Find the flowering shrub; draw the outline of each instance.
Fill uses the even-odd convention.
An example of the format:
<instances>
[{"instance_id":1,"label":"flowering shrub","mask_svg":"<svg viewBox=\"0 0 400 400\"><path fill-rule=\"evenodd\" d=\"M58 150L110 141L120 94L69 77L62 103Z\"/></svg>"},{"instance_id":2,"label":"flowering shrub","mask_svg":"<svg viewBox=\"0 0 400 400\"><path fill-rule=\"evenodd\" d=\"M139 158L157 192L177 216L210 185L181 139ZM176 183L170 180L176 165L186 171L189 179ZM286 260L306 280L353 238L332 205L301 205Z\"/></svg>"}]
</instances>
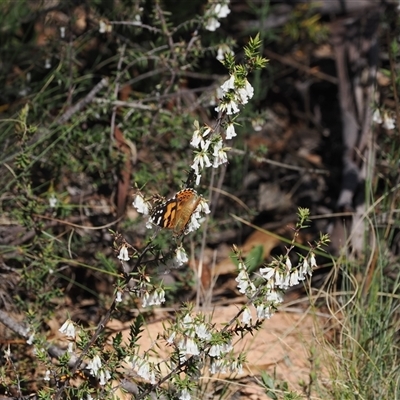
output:
<instances>
[{"instance_id":1,"label":"flowering shrub","mask_svg":"<svg viewBox=\"0 0 400 400\"><path fill-rule=\"evenodd\" d=\"M238 290L248 298L248 303L236 314L234 326L232 322L221 328L217 328L212 322L210 317L194 309L190 303L177 312L175 320L159 336L159 340L166 342L172 350L163 367L150 361L147 353L138 348L130 346L124 348L124 352L130 361L132 370L151 386L141 390L138 398L144 398L154 391L168 393L172 390L179 399L190 399L199 389L196 383L206 367L211 374L232 372L241 373L245 359L245 354L235 355L232 344L234 336L245 331L250 332L260 328L262 320L271 318L282 301L284 292L290 287L296 285L312 274L312 270L316 267L315 252L327 243L327 237L321 237L320 241L310 248L309 254L303 258L297 266L291 266L290 253L294 247L294 242L300 230L305 226L308 216L308 211L300 208L299 217L293 241L285 256L274 260L271 264L262 268L255 274L250 274L238 250L234 248L238 261L238 275L236 279ZM196 178L195 185L199 185L203 171L207 168L217 168L228 161L229 148L225 143L236 136L235 127L235 118L242 108L253 96L254 90L247 78L248 73L265 65L266 60L257 55L260 42L258 36L251 40L245 49L246 61L243 65L237 65L231 52L226 52L223 63L228 69L230 77L221 85L219 103L215 109L219 113L214 127L194 122L194 132L190 143L194 150L194 160L191 168ZM210 212L208 206L204 199L198 200L192 189L184 189L174 197L161 204L152 205L140 191L136 194L133 204L137 211L148 218L146 225L147 229L154 229L156 225L166 228L173 228L178 218L182 215L188 202L192 207L186 222L190 228L182 230L182 236L199 228L204 215ZM134 276L135 284L130 290L142 298L142 307L162 304L167 294L162 287L152 286L151 280L143 272L126 274L126 284ZM188 257L181 241L173 252L173 260L166 265L180 266L187 262ZM121 264L129 261L129 245L117 235L116 246ZM142 264L136 264L137 268L127 268L123 265L123 270L134 270L142 268ZM107 378L107 371L103 371L101 383ZM162 389L163 382L168 382L168 389ZM254 320L251 306L255 309ZM146 248L138 258L142 258ZM241 316L241 322L237 319Z\"/></svg>"},{"instance_id":2,"label":"flowering shrub","mask_svg":"<svg viewBox=\"0 0 400 400\"><path fill-rule=\"evenodd\" d=\"M152 235L144 249L137 248L119 233L113 233L115 257L119 264L121 273L116 282L113 300L93 333L68 318L59 331L68 343L66 351L51 353L58 361L57 367L53 362L47 342L38 335L33 322L30 329L21 333L34 348L35 356L45 367L43 379L49 385L40 394L40 398L115 398L116 386L135 395L136 400L154 395L187 400L198 396L201 391L199 378L207 373L241 373L245 359L245 354L236 355L233 347L234 337L258 330L264 320L271 318L282 301L285 290L307 278L316 266L315 252L327 243L327 238L323 237L310 248L309 252L298 265L292 266L290 259L296 236L305 226L308 216L307 210L299 209L299 221L294 231L294 238L285 255L255 272L250 272L238 249L234 248L238 263L237 288L248 300L234 318L222 327L215 326L210 316L195 309L192 304L184 304L156 341L169 345L170 352L167 359L157 363L151 357L152 349L144 349L137 344L143 329L143 309L164 304L168 298L168 290L162 282L155 282L147 271L148 264L153 263L169 268L177 268L188 263L189 258L184 243L185 236L201 228L210 211L208 202L194 187L199 187L207 169L219 168L228 162L232 139L237 136L238 115L254 96L254 89L249 81L251 72L264 68L268 61L259 54L261 43L258 34L244 47L244 58L242 64L236 61L233 50L226 44L220 45L216 51L218 59L224 66L230 76L218 87L218 99L215 109L218 115L211 126L197 120L193 122L194 130L189 143L193 151L188 181L170 200L160 201L158 197L147 195L144 188L136 193L132 206L145 218L144 224ZM123 342L119 333L106 343L103 336L106 325L124 302L131 298L142 309L132 325L128 342ZM229 0L222 0L218 2L210 1L198 27L214 32L220 25L220 20L229 14ZM160 249L154 242L160 229L170 229L174 244L167 249ZM98 30L101 35L110 34L117 23L100 19ZM140 7L130 24L151 31L159 29L145 26L142 22ZM80 371L92 378L75 387L69 383ZM54 193L49 193L49 207L53 212L61 203ZM12 353L7 349L4 357L12 364ZM28 315L28 322L34 321L34 315ZM46 68L51 68L50 60L46 60ZM66 35L63 29L60 36ZM154 258L147 256L157 254Z\"/></svg>"}]
</instances>

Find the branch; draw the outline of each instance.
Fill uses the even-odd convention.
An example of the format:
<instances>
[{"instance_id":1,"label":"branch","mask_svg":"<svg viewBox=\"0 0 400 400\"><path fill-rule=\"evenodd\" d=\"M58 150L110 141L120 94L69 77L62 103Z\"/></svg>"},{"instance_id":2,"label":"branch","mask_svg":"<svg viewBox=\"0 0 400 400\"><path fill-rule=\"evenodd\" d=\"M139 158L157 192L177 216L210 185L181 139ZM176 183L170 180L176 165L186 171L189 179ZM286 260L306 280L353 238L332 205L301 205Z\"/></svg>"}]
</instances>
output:
<instances>
[{"instance_id":1,"label":"branch","mask_svg":"<svg viewBox=\"0 0 400 400\"><path fill-rule=\"evenodd\" d=\"M85 106L91 102L92 102L97 93L104 87L108 85L108 78L103 78L86 96L73 106L70 108L62 115L55 122L60 125L68 121L72 116L78 112L82 111Z\"/></svg>"}]
</instances>

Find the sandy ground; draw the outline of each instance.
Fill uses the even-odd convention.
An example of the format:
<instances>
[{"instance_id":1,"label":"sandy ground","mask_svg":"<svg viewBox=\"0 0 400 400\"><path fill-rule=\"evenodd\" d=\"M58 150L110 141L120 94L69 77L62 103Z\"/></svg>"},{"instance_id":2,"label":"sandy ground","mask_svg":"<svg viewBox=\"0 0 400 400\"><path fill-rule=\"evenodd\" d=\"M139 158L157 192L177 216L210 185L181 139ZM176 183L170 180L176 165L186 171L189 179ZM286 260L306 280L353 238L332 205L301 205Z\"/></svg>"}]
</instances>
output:
<instances>
[{"instance_id":1,"label":"sandy ground","mask_svg":"<svg viewBox=\"0 0 400 400\"><path fill-rule=\"evenodd\" d=\"M204 376L203 394L200 398L212 399L216 398L231 399L270 399L262 388L260 376L262 371L276 378L275 382L286 381L290 389L300 395L304 394L301 386L301 382L308 384L310 380L309 375L312 368L310 358L309 349L313 347L318 349L319 329L324 320L293 310L291 312L285 311L278 312L269 320L265 321L263 327L253 335L247 334L244 340L237 339L234 345L236 352L245 350L247 354L247 361L242 374L233 376ZM157 355L152 361L161 361L168 351L168 347L164 347L165 341L156 341L157 335L163 331L163 321L159 321L148 325L140 340L141 349L156 349ZM223 307L215 307L213 311L213 321L218 324L231 319L237 312L240 306L235 304ZM120 330L121 326L114 320L111 324L113 329ZM124 331L124 335L128 339L129 331ZM231 380L230 384L226 386L227 378ZM221 396L221 390L227 391ZM155 347L155 342L162 347ZM276 393L279 399L279 392Z\"/></svg>"}]
</instances>

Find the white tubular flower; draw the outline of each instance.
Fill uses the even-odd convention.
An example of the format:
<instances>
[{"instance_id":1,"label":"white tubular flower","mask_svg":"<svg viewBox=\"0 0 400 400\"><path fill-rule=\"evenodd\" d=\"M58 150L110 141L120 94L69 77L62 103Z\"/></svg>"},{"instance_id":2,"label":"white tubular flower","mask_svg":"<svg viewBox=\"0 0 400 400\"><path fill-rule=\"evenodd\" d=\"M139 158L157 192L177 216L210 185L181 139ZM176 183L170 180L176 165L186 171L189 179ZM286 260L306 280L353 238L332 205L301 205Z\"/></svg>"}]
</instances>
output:
<instances>
[{"instance_id":1,"label":"white tubular flower","mask_svg":"<svg viewBox=\"0 0 400 400\"><path fill-rule=\"evenodd\" d=\"M186 341L186 354L191 355L195 355L195 356L200 354L200 352L197 345L193 339L191 338L187 338Z\"/></svg>"},{"instance_id":2,"label":"white tubular flower","mask_svg":"<svg viewBox=\"0 0 400 400\"><path fill-rule=\"evenodd\" d=\"M275 272L275 268L267 267L263 268L260 268L259 273L260 271L261 276L267 281L271 279Z\"/></svg>"},{"instance_id":3,"label":"white tubular flower","mask_svg":"<svg viewBox=\"0 0 400 400\"><path fill-rule=\"evenodd\" d=\"M196 210L197 211L201 213L208 214L211 212L207 201L203 198L201 198L199 205Z\"/></svg>"},{"instance_id":4,"label":"white tubular flower","mask_svg":"<svg viewBox=\"0 0 400 400\"><path fill-rule=\"evenodd\" d=\"M99 356L97 355L95 355L93 359L89 362L86 368L86 369L90 370L90 374L93 376L98 376L98 373L102 366L101 360Z\"/></svg>"},{"instance_id":5,"label":"white tubular flower","mask_svg":"<svg viewBox=\"0 0 400 400\"><path fill-rule=\"evenodd\" d=\"M64 334L69 338L75 339L76 334L75 329L75 327L73 323L70 319L67 319L64 323L59 330L60 333Z\"/></svg>"},{"instance_id":6,"label":"white tubular flower","mask_svg":"<svg viewBox=\"0 0 400 400\"><path fill-rule=\"evenodd\" d=\"M127 248L126 244L123 244L120 249L119 255L116 257L120 260L125 261L129 261L130 259L128 252L128 248Z\"/></svg>"},{"instance_id":7,"label":"white tubular flower","mask_svg":"<svg viewBox=\"0 0 400 400\"><path fill-rule=\"evenodd\" d=\"M380 111L379 109L376 109L373 114L372 118L373 122L374 122L378 124L382 124L383 121L381 116Z\"/></svg>"},{"instance_id":8,"label":"white tubular flower","mask_svg":"<svg viewBox=\"0 0 400 400\"><path fill-rule=\"evenodd\" d=\"M26 341L26 342L28 345L32 345L34 340L34 334L31 334Z\"/></svg>"},{"instance_id":9,"label":"white tubular flower","mask_svg":"<svg viewBox=\"0 0 400 400\"><path fill-rule=\"evenodd\" d=\"M156 293L155 304L156 305L160 305L165 302L165 292L162 288L158 288L160 289L157 289L155 293Z\"/></svg>"},{"instance_id":10,"label":"white tubular flower","mask_svg":"<svg viewBox=\"0 0 400 400\"><path fill-rule=\"evenodd\" d=\"M153 229L154 226L151 221L151 220L150 216L146 223L145 227L148 229Z\"/></svg>"},{"instance_id":11,"label":"white tubular flower","mask_svg":"<svg viewBox=\"0 0 400 400\"><path fill-rule=\"evenodd\" d=\"M137 211L142 214L147 215L149 214L149 203L145 201L143 197L139 194L138 193L135 197L133 204L133 207L136 208Z\"/></svg>"},{"instance_id":12,"label":"white tubular flower","mask_svg":"<svg viewBox=\"0 0 400 400\"><path fill-rule=\"evenodd\" d=\"M226 104L226 111L227 115L231 115L239 112L240 111L236 102L232 99L229 103Z\"/></svg>"},{"instance_id":13,"label":"white tubular flower","mask_svg":"<svg viewBox=\"0 0 400 400\"><path fill-rule=\"evenodd\" d=\"M194 169L196 174L198 174L202 169L203 171L204 166L207 168L212 166L208 156L205 151L202 151L197 153L194 159L194 161L191 167L193 169Z\"/></svg>"},{"instance_id":14,"label":"white tubular flower","mask_svg":"<svg viewBox=\"0 0 400 400\"><path fill-rule=\"evenodd\" d=\"M201 339L207 340L211 339L212 335L211 334L204 323L195 326L195 331L197 336Z\"/></svg>"},{"instance_id":15,"label":"white tubular flower","mask_svg":"<svg viewBox=\"0 0 400 400\"><path fill-rule=\"evenodd\" d=\"M235 128L233 123L229 123L226 128L226 134L225 139L228 140L232 139L232 138L237 136L236 131L235 133Z\"/></svg>"},{"instance_id":16,"label":"white tubular flower","mask_svg":"<svg viewBox=\"0 0 400 400\"><path fill-rule=\"evenodd\" d=\"M111 376L108 370L101 370L98 377L99 379L99 383L102 387L103 386L105 385L107 381L111 379Z\"/></svg>"},{"instance_id":17,"label":"white tubular flower","mask_svg":"<svg viewBox=\"0 0 400 400\"><path fill-rule=\"evenodd\" d=\"M225 2L222 2L215 5L214 12L215 13L217 18L224 18L228 16L230 12L230 10L228 6L229 1Z\"/></svg>"},{"instance_id":18,"label":"white tubular flower","mask_svg":"<svg viewBox=\"0 0 400 400\"><path fill-rule=\"evenodd\" d=\"M310 268L308 262L306 258L304 258L303 261L300 271L300 274L304 276L305 275L308 273L309 273Z\"/></svg>"},{"instance_id":19,"label":"white tubular flower","mask_svg":"<svg viewBox=\"0 0 400 400\"><path fill-rule=\"evenodd\" d=\"M116 294L116 302L118 303L122 302L122 292L118 290Z\"/></svg>"},{"instance_id":20,"label":"white tubular flower","mask_svg":"<svg viewBox=\"0 0 400 400\"><path fill-rule=\"evenodd\" d=\"M212 17L207 20L207 23L205 27L206 30L214 32L217 28L219 28L221 24L220 23L216 18L212 18Z\"/></svg>"},{"instance_id":21,"label":"white tubular flower","mask_svg":"<svg viewBox=\"0 0 400 400\"><path fill-rule=\"evenodd\" d=\"M54 194L51 194L50 198L49 199L49 207L51 208L55 208L57 205L58 201Z\"/></svg>"},{"instance_id":22,"label":"white tubular flower","mask_svg":"<svg viewBox=\"0 0 400 400\"><path fill-rule=\"evenodd\" d=\"M199 148L200 143L204 140L203 139L200 129L196 129L193 134L192 139L191 138L190 144L192 147ZM196 120L195 122L197 122Z\"/></svg>"},{"instance_id":23,"label":"white tubular flower","mask_svg":"<svg viewBox=\"0 0 400 400\"><path fill-rule=\"evenodd\" d=\"M241 104L247 104L248 100L252 98L254 94L254 89L250 83L246 79L244 87L240 88L237 89L237 93Z\"/></svg>"},{"instance_id":24,"label":"white tubular flower","mask_svg":"<svg viewBox=\"0 0 400 400\"><path fill-rule=\"evenodd\" d=\"M266 295L265 298L266 301L271 303L274 304L279 304L283 302L283 296L281 292L276 290L271 289Z\"/></svg>"},{"instance_id":25,"label":"white tubular flower","mask_svg":"<svg viewBox=\"0 0 400 400\"><path fill-rule=\"evenodd\" d=\"M195 183L197 187L200 183L201 179L201 174L196 174L196 183Z\"/></svg>"},{"instance_id":26,"label":"white tubular flower","mask_svg":"<svg viewBox=\"0 0 400 400\"><path fill-rule=\"evenodd\" d=\"M156 306L161 305L164 301L165 303L165 294L164 290L160 288L161 289L157 289L151 293L147 292L145 292L142 298L142 307L145 308L149 306Z\"/></svg>"},{"instance_id":27,"label":"white tubular flower","mask_svg":"<svg viewBox=\"0 0 400 400\"><path fill-rule=\"evenodd\" d=\"M394 129L395 127L395 123L394 119L390 117L386 111L381 112L379 109L376 109L373 114L372 118L374 122L378 124L382 124L385 129L390 130Z\"/></svg>"},{"instance_id":28,"label":"white tubular flower","mask_svg":"<svg viewBox=\"0 0 400 400\"><path fill-rule=\"evenodd\" d=\"M310 260L311 269L312 268L316 268L317 266L317 265L314 253L311 253Z\"/></svg>"},{"instance_id":29,"label":"white tubular flower","mask_svg":"<svg viewBox=\"0 0 400 400\"><path fill-rule=\"evenodd\" d=\"M243 372L243 368L242 363L236 360L232 362L231 363L229 367L230 372L237 372L237 374L242 374Z\"/></svg>"},{"instance_id":30,"label":"white tubular flower","mask_svg":"<svg viewBox=\"0 0 400 400\"><path fill-rule=\"evenodd\" d=\"M210 8L206 13L205 17L207 18L205 26L205 30L206 29L210 31L215 31L220 25L218 18L225 18L230 12L230 10L228 6L229 2L230 1L220 1L222 2L212 4Z\"/></svg>"},{"instance_id":31,"label":"white tubular flower","mask_svg":"<svg viewBox=\"0 0 400 400\"><path fill-rule=\"evenodd\" d=\"M106 31L106 25L104 21L102 20L100 20L99 23L99 33L105 33Z\"/></svg>"},{"instance_id":32,"label":"white tubular flower","mask_svg":"<svg viewBox=\"0 0 400 400\"><path fill-rule=\"evenodd\" d=\"M100 20L99 25L99 33L108 33L112 32L112 25L109 23L102 20Z\"/></svg>"},{"instance_id":33,"label":"white tubular flower","mask_svg":"<svg viewBox=\"0 0 400 400\"><path fill-rule=\"evenodd\" d=\"M227 353L233 349L232 343L230 342L226 343L225 343L221 345L221 352L226 353Z\"/></svg>"},{"instance_id":34,"label":"white tubular flower","mask_svg":"<svg viewBox=\"0 0 400 400\"><path fill-rule=\"evenodd\" d=\"M192 215L188 225L185 231L185 234L195 231L200 228L201 225L199 221L202 218L199 212L197 211L192 214Z\"/></svg>"},{"instance_id":35,"label":"white tubular flower","mask_svg":"<svg viewBox=\"0 0 400 400\"><path fill-rule=\"evenodd\" d=\"M191 400L191 396L187 389L186 388L184 389L180 392L179 400Z\"/></svg>"},{"instance_id":36,"label":"white tubular flower","mask_svg":"<svg viewBox=\"0 0 400 400\"><path fill-rule=\"evenodd\" d=\"M230 115L238 113L240 111L236 102L232 99L232 100L221 101L220 105L215 108L216 111L219 112L226 112L227 115Z\"/></svg>"},{"instance_id":37,"label":"white tubular flower","mask_svg":"<svg viewBox=\"0 0 400 400\"><path fill-rule=\"evenodd\" d=\"M247 306L244 310L242 317L242 320L243 324L247 325L251 323L252 317L251 313L248 307Z\"/></svg>"},{"instance_id":38,"label":"white tubular flower","mask_svg":"<svg viewBox=\"0 0 400 400\"><path fill-rule=\"evenodd\" d=\"M257 318L260 319L270 319L273 314L271 308L262 304L261 304L256 307L257 314Z\"/></svg>"},{"instance_id":39,"label":"white tubular flower","mask_svg":"<svg viewBox=\"0 0 400 400\"><path fill-rule=\"evenodd\" d=\"M182 326L186 329L187 329L191 328L192 324L193 321L191 316L189 315L191 314L186 314L182 321Z\"/></svg>"},{"instance_id":40,"label":"white tubular flower","mask_svg":"<svg viewBox=\"0 0 400 400\"><path fill-rule=\"evenodd\" d=\"M190 143L193 147L198 148L204 149L206 145L206 143L204 139L212 130L212 128L208 126L207 127L203 133L202 127L201 129L199 123L197 120L194 122L195 130L193 134L192 139Z\"/></svg>"},{"instance_id":41,"label":"white tubular flower","mask_svg":"<svg viewBox=\"0 0 400 400\"><path fill-rule=\"evenodd\" d=\"M50 370L46 370L45 375L43 379L45 381L50 381L50 372L51 374Z\"/></svg>"},{"instance_id":42,"label":"white tubular flower","mask_svg":"<svg viewBox=\"0 0 400 400\"><path fill-rule=\"evenodd\" d=\"M383 121L383 127L388 130L393 130L395 128L395 124L394 119L390 117L387 113L385 113Z\"/></svg>"},{"instance_id":43,"label":"white tubular flower","mask_svg":"<svg viewBox=\"0 0 400 400\"><path fill-rule=\"evenodd\" d=\"M137 372L139 376L147 380L150 380L150 368L148 363L145 359L142 364L140 366Z\"/></svg>"},{"instance_id":44,"label":"white tubular flower","mask_svg":"<svg viewBox=\"0 0 400 400\"><path fill-rule=\"evenodd\" d=\"M297 269L290 274L289 286L293 286L299 284L300 280L299 279L299 273Z\"/></svg>"},{"instance_id":45,"label":"white tubular flower","mask_svg":"<svg viewBox=\"0 0 400 400\"><path fill-rule=\"evenodd\" d=\"M287 290L289 286L290 275L291 274L287 273L284 274L280 272L276 272L275 277L275 286L281 289L286 290Z\"/></svg>"},{"instance_id":46,"label":"white tubular flower","mask_svg":"<svg viewBox=\"0 0 400 400\"><path fill-rule=\"evenodd\" d=\"M132 367L134 370L138 366L137 374L144 379L148 381L152 384L155 384L156 382L155 378L155 374L148 361L137 356L135 356L135 357L132 361Z\"/></svg>"},{"instance_id":47,"label":"white tubular flower","mask_svg":"<svg viewBox=\"0 0 400 400\"><path fill-rule=\"evenodd\" d=\"M214 158L213 167L216 168L220 165L221 165L225 164L228 160L226 150L223 146L223 144L222 139L215 144L213 151L213 154Z\"/></svg>"},{"instance_id":48,"label":"white tubular flower","mask_svg":"<svg viewBox=\"0 0 400 400\"><path fill-rule=\"evenodd\" d=\"M217 53L217 60L222 61L224 60L225 56L225 54L230 53L228 54L234 55L234 52L225 44L221 44L223 45L219 46Z\"/></svg>"},{"instance_id":49,"label":"white tubular flower","mask_svg":"<svg viewBox=\"0 0 400 400\"><path fill-rule=\"evenodd\" d=\"M221 373L225 373L226 371L226 367L224 361L220 359L213 359L210 366L210 373L212 374Z\"/></svg>"},{"instance_id":50,"label":"white tubular flower","mask_svg":"<svg viewBox=\"0 0 400 400\"><path fill-rule=\"evenodd\" d=\"M292 267L292 265L291 261L289 257L286 257L286 259L285 263L288 270L289 271L291 271Z\"/></svg>"},{"instance_id":51,"label":"white tubular flower","mask_svg":"<svg viewBox=\"0 0 400 400\"><path fill-rule=\"evenodd\" d=\"M221 86L222 92L222 97L231 90L235 89L235 77L234 75L230 75L230 78L224 82Z\"/></svg>"},{"instance_id":52,"label":"white tubular flower","mask_svg":"<svg viewBox=\"0 0 400 400\"><path fill-rule=\"evenodd\" d=\"M149 306L150 306L150 302L151 302L150 298L150 294L147 292L145 292L142 297L142 307L145 308Z\"/></svg>"},{"instance_id":53,"label":"white tubular flower","mask_svg":"<svg viewBox=\"0 0 400 400\"><path fill-rule=\"evenodd\" d=\"M74 344L75 343L71 342L69 343L68 344L67 349L67 353L71 353L71 355L74 351Z\"/></svg>"},{"instance_id":54,"label":"white tubular flower","mask_svg":"<svg viewBox=\"0 0 400 400\"><path fill-rule=\"evenodd\" d=\"M208 355L211 357L219 357L221 353L221 346L219 344L215 344L213 345L212 345L209 351Z\"/></svg>"},{"instance_id":55,"label":"white tubular flower","mask_svg":"<svg viewBox=\"0 0 400 400\"><path fill-rule=\"evenodd\" d=\"M181 266L189 261L187 254L184 248L183 248L181 244L175 251L175 261L177 265L177 266Z\"/></svg>"},{"instance_id":56,"label":"white tubular flower","mask_svg":"<svg viewBox=\"0 0 400 400\"><path fill-rule=\"evenodd\" d=\"M4 356L2 356L6 359L10 359L11 357L10 343L9 345L8 343L8 348L4 350Z\"/></svg>"},{"instance_id":57,"label":"white tubular flower","mask_svg":"<svg viewBox=\"0 0 400 400\"><path fill-rule=\"evenodd\" d=\"M241 261L238 266L239 272L238 276L234 279L238 282L237 288L238 287L240 293L244 294L249 298L253 296L257 290L253 282L251 281L249 276L246 270L246 267Z\"/></svg>"},{"instance_id":58,"label":"white tubular flower","mask_svg":"<svg viewBox=\"0 0 400 400\"><path fill-rule=\"evenodd\" d=\"M238 275L235 279L236 282L238 282L237 288L238 287L240 293L245 294L246 294L246 290L249 285L249 280L247 274L243 269L242 271L240 271Z\"/></svg>"}]
</instances>

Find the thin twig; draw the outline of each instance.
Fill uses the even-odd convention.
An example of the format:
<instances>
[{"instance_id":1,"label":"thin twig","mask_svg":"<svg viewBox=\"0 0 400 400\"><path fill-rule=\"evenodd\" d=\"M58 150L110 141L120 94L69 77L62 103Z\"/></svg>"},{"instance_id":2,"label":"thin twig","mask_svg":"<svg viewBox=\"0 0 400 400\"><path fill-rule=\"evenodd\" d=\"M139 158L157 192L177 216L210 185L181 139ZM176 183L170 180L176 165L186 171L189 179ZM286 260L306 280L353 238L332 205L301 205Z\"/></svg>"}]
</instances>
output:
<instances>
[{"instance_id":1,"label":"thin twig","mask_svg":"<svg viewBox=\"0 0 400 400\"><path fill-rule=\"evenodd\" d=\"M171 76L169 83L165 89L163 94L168 94L171 89L175 83L177 73L176 72L175 67L179 65L175 49L175 44L171 33L168 28L168 25L165 19L163 11L160 6L159 2L156 0L156 9L157 13L162 25L163 34L166 35L170 52L170 57L172 58L172 62L166 63L166 65L170 72ZM174 66L171 69L170 65Z\"/></svg>"},{"instance_id":2,"label":"thin twig","mask_svg":"<svg viewBox=\"0 0 400 400\"><path fill-rule=\"evenodd\" d=\"M305 172L318 174L325 175L329 175L330 173L328 170L322 169L309 168L296 166L285 164L280 162L257 156L252 152L247 152L243 150L231 148L229 152L241 155L246 155L260 163L265 163L279 167L287 169L301 172Z\"/></svg>"},{"instance_id":3,"label":"thin twig","mask_svg":"<svg viewBox=\"0 0 400 400\"><path fill-rule=\"evenodd\" d=\"M145 105L140 102L130 102L118 100L112 101L108 100L110 99L99 98L94 101L100 104L110 104L116 107L125 107L135 109L150 111L154 111L156 110L156 106L150 105Z\"/></svg>"},{"instance_id":4,"label":"thin twig","mask_svg":"<svg viewBox=\"0 0 400 400\"><path fill-rule=\"evenodd\" d=\"M323 80L327 81L336 85L339 83L337 78L322 72L318 71L307 66L290 58L282 56L268 49L264 49L264 54L268 57L274 59L283 64L285 64L300 70L310 75Z\"/></svg>"},{"instance_id":5,"label":"thin twig","mask_svg":"<svg viewBox=\"0 0 400 400\"><path fill-rule=\"evenodd\" d=\"M138 21L109 21L110 24L115 25L125 25L134 26L138 27L142 29L147 29L152 32L155 33L161 33L161 30L152 26L147 25L142 23Z\"/></svg>"},{"instance_id":6,"label":"thin twig","mask_svg":"<svg viewBox=\"0 0 400 400\"><path fill-rule=\"evenodd\" d=\"M121 69L125 51L126 47L125 43L121 48L120 55L120 56L117 67L117 76L115 80L114 98L117 99L118 97L119 89L120 85L119 83L121 76ZM115 123L117 107L115 104L112 111L111 120L110 142L111 144L114 139Z\"/></svg>"},{"instance_id":7,"label":"thin twig","mask_svg":"<svg viewBox=\"0 0 400 400\"><path fill-rule=\"evenodd\" d=\"M108 84L108 78L103 78L86 96L73 106L67 110L64 114L59 117L56 121L57 125L61 125L65 123L75 114L83 109L88 104L93 101L94 98L99 91Z\"/></svg>"}]
</instances>

